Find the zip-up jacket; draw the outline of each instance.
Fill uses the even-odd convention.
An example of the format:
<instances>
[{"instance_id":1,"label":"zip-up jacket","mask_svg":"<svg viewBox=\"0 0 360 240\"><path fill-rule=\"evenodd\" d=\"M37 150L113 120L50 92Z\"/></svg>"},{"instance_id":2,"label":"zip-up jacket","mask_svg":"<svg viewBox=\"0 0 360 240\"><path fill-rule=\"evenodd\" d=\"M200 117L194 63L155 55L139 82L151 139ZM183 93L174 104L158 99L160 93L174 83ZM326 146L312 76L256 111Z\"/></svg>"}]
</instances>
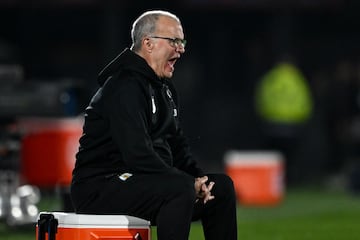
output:
<instances>
[{"instance_id":1,"label":"zip-up jacket","mask_svg":"<svg viewBox=\"0 0 360 240\"><path fill-rule=\"evenodd\" d=\"M100 73L98 79L100 87L93 97L85 111L85 118L79 150L76 156L76 163L73 172L73 182L80 182L93 177L104 177L126 172L133 173L146 173L150 174L171 171L182 171L195 177L204 175L202 171L198 166L192 155L179 123L179 117L178 102L173 84L167 79L160 79L143 58L126 48L108 65Z\"/></svg>"}]
</instances>

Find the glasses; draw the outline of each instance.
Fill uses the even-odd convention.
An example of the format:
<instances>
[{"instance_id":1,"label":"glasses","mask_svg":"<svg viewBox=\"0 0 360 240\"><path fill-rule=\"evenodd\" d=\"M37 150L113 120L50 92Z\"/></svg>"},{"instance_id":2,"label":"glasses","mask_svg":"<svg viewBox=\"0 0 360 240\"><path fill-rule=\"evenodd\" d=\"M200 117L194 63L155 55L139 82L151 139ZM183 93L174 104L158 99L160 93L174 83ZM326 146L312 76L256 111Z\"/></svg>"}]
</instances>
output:
<instances>
[{"instance_id":1,"label":"glasses","mask_svg":"<svg viewBox=\"0 0 360 240\"><path fill-rule=\"evenodd\" d=\"M171 46L176 48L180 47L185 48L187 41L185 39L175 38L166 37L154 36L150 36L150 38L154 38L168 40Z\"/></svg>"}]
</instances>

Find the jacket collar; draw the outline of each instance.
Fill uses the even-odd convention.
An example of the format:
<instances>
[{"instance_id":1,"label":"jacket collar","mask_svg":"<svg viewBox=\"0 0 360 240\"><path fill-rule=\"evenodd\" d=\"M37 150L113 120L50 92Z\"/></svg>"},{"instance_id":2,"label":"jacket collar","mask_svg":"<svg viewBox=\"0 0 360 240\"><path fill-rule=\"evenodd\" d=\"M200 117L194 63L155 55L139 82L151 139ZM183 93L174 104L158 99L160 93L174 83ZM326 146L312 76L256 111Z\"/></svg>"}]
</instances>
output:
<instances>
[{"instance_id":1,"label":"jacket collar","mask_svg":"<svg viewBox=\"0 0 360 240\"><path fill-rule=\"evenodd\" d=\"M99 73L98 78L98 82L101 86L105 83L108 78L114 74L119 71L128 70L137 72L141 74L150 81L156 84L162 84L167 82L167 79L162 79L157 76L153 70L142 57L132 51L128 47L116 57Z\"/></svg>"}]
</instances>

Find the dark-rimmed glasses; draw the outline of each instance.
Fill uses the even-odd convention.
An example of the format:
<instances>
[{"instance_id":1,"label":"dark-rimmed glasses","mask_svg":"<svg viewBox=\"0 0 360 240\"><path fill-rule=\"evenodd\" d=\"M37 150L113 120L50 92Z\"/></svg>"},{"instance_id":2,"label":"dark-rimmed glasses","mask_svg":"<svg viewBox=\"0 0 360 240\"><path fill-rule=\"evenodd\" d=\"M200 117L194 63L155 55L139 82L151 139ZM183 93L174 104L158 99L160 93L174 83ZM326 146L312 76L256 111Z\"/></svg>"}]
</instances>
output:
<instances>
[{"instance_id":1,"label":"dark-rimmed glasses","mask_svg":"<svg viewBox=\"0 0 360 240\"><path fill-rule=\"evenodd\" d=\"M185 39L175 38L166 37L156 36L150 36L150 38L154 38L168 40L171 46L176 48L180 47L185 48L187 41Z\"/></svg>"}]
</instances>

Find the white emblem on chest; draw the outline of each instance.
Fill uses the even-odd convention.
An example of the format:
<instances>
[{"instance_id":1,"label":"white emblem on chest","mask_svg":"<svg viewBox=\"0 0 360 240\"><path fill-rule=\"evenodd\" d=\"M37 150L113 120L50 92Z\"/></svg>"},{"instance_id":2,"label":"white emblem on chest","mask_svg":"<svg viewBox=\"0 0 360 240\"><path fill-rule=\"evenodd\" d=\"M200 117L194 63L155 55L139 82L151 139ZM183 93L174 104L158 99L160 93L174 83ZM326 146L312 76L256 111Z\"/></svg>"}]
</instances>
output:
<instances>
[{"instance_id":1,"label":"white emblem on chest","mask_svg":"<svg viewBox=\"0 0 360 240\"><path fill-rule=\"evenodd\" d=\"M168 89L167 88L166 92L169 98L171 99L172 98L172 94L170 90Z\"/></svg>"}]
</instances>

